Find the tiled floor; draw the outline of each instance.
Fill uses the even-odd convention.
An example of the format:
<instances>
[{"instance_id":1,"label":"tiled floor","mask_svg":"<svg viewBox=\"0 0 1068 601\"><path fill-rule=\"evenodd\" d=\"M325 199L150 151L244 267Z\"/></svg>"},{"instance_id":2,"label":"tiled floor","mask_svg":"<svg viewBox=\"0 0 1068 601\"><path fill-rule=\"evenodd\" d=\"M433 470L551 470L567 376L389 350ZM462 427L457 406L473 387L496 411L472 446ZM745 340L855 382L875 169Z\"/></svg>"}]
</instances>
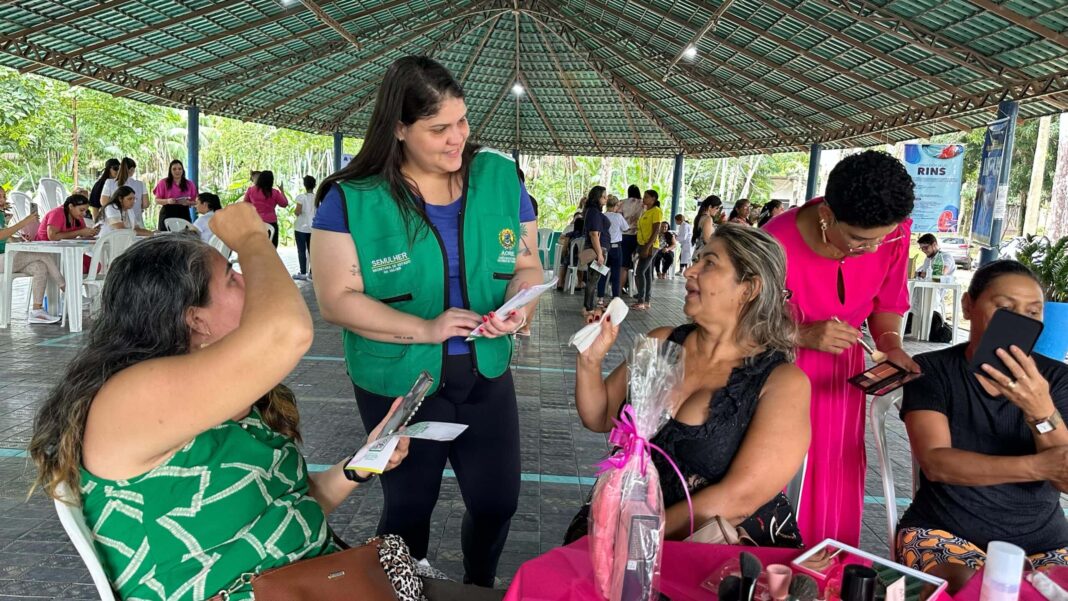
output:
<instances>
[{"instance_id":1,"label":"tiled floor","mask_svg":"<svg viewBox=\"0 0 1068 601\"><path fill-rule=\"evenodd\" d=\"M521 563L560 544L567 524L587 495L594 464L606 450L605 436L586 431L578 421L573 401L575 351L565 345L569 337L581 326L580 295L548 294L540 303L531 338L518 340L514 369L521 418L523 480L518 513L514 519L498 574L506 584ZM0 599L95 599L90 579L55 516L51 502L38 493L27 497L33 469L23 454L30 437L35 410L61 370L76 352L81 339L58 326L28 326L23 315L27 279L17 282L12 328L0 331ZM298 395L305 441L304 450L310 464L331 464L350 454L365 437L342 361L339 331L319 319L310 282L299 284L316 320L316 338L310 352L285 381ZM462 576L459 532L464 509L455 480L446 475L433 521L430 561L454 577ZM682 323L682 280L655 282L653 311L629 315L616 348L627 348L630 339L655 327ZM358 541L373 534L380 510L382 490L375 483L356 492L329 518L333 528L347 541ZM868 497L862 547L882 554L886 553L886 525L875 455L869 439ZM897 474L907 474L910 461L901 424L896 416L890 417L890 446ZM909 350L920 353L942 345L914 344ZM286 263L295 266L295 252L282 250ZM896 487L903 498L909 494L907 480ZM608 362L614 365L623 358L617 350Z\"/></svg>"}]
</instances>

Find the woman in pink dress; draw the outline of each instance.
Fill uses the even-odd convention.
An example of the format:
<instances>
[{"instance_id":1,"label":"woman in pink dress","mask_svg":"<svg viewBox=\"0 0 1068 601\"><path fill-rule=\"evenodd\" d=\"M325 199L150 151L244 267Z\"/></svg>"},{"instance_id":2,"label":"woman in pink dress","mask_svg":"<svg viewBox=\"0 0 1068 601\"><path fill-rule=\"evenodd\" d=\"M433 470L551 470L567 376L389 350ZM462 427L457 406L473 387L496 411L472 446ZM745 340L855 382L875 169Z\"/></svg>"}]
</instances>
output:
<instances>
[{"instance_id":1,"label":"woman in pink dress","mask_svg":"<svg viewBox=\"0 0 1068 601\"><path fill-rule=\"evenodd\" d=\"M900 334L901 319L910 307L906 283L914 192L912 180L901 163L884 152L868 151L844 159L830 172L825 197L816 198L771 220L765 228L785 246L788 266L786 282L801 328L797 363L808 376L812 385L811 406L812 439L798 520L804 540L813 545L828 537L856 546L860 537L866 466L864 438L865 394L847 381L865 368L865 354L858 342L865 319L877 347L895 363L914 372L920 370L902 348Z\"/></svg>"}]
</instances>

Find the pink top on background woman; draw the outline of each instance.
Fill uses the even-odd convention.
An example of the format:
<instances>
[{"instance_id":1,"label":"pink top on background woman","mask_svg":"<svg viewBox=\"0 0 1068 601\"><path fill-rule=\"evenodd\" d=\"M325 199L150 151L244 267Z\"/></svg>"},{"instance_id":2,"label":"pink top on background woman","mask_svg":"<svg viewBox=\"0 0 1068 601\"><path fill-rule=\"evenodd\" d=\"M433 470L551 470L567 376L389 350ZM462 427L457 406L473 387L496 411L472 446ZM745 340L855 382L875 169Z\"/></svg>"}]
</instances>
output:
<instances>
[{"instance_id":1,"label":"pink top on background woman","mask_svg":"<svg viewBox=\"0 0 1068 601\"><path fill-rule=\"evenodd\" d=\"M65 207L62 205L49 211L41 220L35 239L37 241L48 241L49 239L47 230L50 225L60 232L65 232L79 230L85 228L85 224L84 219L72 218L70 227L67 224L67 219L65 211Z\"/></svg>"},{"instance_id":2,"label":"pink top on background woman","mask_svg":"<svg viewBox=\"0 0 1068 601\"><path fill-rule=\"evenodd\" d=\"M244 196L244 200L253 204L261 218L266 223L277 224L277 217L275 211L275 207L288 207L288 201L284 193L277 189L272 189L270 198L266 197L261 189L255 186L251 186L246 192Z\"/></svg>"},{"instance_id":3,"label":"pink top on background woman","mask_svg":"<svg viewBox=\"0 0 1068 601\"><path fill-rule=\"evenodd\" d=\"M859 545L863 509L866 466L865 443L865 393L847 382L866 367L864 352L858 343L840 355L799 347L796 362L810 379L812 439L800 508L796 508L803 539L810 546L830 537L855 547ZM886 239L901 238L880 246L873 253L832 260L818 254L805 242L797 225L798 208L794 208L771 220L764 228L784 246L787 259L786 285L800 325L837 318L858 329L871 314L884 312L904 315L909 309L907 282L911 219L907 219ZM840 269L844 283L844 303L839 298L837 285ZM823 202L823 197L809 200L806 206Z\"/></svg>"},{"instance_id":4,"label":"pink top on background woman","mask_svg":"<svg viewBox=\"0 0 1068 601\"><path fill-rule=\"evenodd\" d=\"M169 178L163 178L157 184L153 192L154 197L158 200L161 199L185 199L185 202L179 203L188 206L192 206L195 202L198 192L195 183L191 180L186 179L186 189L182 190L178 182L169 186Z\"/></svg>"}]
</instances>

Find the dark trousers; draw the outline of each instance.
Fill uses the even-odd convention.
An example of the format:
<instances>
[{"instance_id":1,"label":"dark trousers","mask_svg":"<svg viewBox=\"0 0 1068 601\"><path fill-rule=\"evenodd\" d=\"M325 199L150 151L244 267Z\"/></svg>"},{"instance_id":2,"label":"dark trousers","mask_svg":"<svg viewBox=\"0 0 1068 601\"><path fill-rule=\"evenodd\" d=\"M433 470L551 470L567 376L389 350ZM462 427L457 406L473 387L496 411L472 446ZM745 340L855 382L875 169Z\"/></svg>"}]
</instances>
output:
<instances>
[{"instance_id":1,"label":"dark trousers","mask_svg":"<svg viewBox=\"0 0 1068 601\"><path fill-rule=\"evenodd\" d=\"M274 247L277 248L279 243L279 225L277 221L276 222L268 223L273 226L273 233L271 236L271 241Z\"/></svg>"},{"instance_id":2,"label":"dark trousers","mask_svg":"<svg viewBox=\"0 0 1068 601\"><path fill-rule=\"evenodd\" d=\"M178 218L187 221L191 221L189 208L183 205L164 205L160 207L157 227L159 231L167 231L165 223L168 218Z\"/></svg>"},{"instance_id":3,"label":"dark trousers","mask_svg":"<svg viewBox=\"0 0 1068 601\"><path fill-rule=\"evenodd\" d=\"M649 303L651 295L654 256L639 258L637 266L635 270L635 278L637 285L637 301L641 303Z\"/></svg>"},{"instance_id":4,"label":"dark trousers","mask_svg":"<svg viewBox=\"0 0 1068 601\"><path fill-rule=\"evenodd\" d=\"M605 278L597 271L590 267L588 267L586 272L587 276L587 280L584 290L584 310L591 311L596 308L597 291L599 287L603 288L603 282Z\"/></svg>"},{"instance_id":5,"label":"dark trousers","mask_svg":"<svg viewBox=\"0 0 1068 601\"><path fill-rule=\"evenodd\" d=\"M607 264L610 269L609 277L602 277L598 284L598 297L605 297L606 287L606 283L610 281L612 288L612 297L620 296L621 293L620 284L622 264L622 250L620 244L614 244L609 248L607 258Z\"/></svg>"},{"instance_id":6,"label":"dark trousers","mask_svg":"<svg viewBox=\"0 0 1068 601\"><path fill-rule=\"evenodd\" d=\"M626 269L630 269L634 267L634 262L633 258L638 246L636 234L631 235L627 234L623 234L621 243L622 257L622 266Z\"/></svg>"},{"instance_id":7,"label":"dark trousers","mask_svg":"<svg viewBox=\"0 0 1068 601\"><path fill-rule=\"evenodd\" d=\"M307 274L307 260L310 255L311 237L311 233L295 231L294 233L298 254L299 274Z\"/></svg>"},{"instance_id":8,"label":"dark trousers","mask_svg":"<svg viewBox=\"0 0 1068 601\"><path fill-rule=\"evenodd\" d=\"M437 502L446 459L455 472L466 510L461 527L461 546L464 554L465 582L492 587L498 563L508 534L511 519L517 508L520 483L520 438L515 390L510 370L496 380L489 380L476 373L470 355L447 356L442 389L424 401L411 422L437 421L467 424L469 428L451 443L411 439L408 456L401 465L381 476L384 504L377 534L396 533L404 538L415 558L426 558L432 512ZM355 387L356 399L365 428L369 432L383 419L394 400Z\"/></svg>"},{"instance_id":9,"label":"dark trousers","mask_svg":"<svg viewBox=\"0 0 1068 601\"><path fill-rule=\"evenodd\" d=\"M673 251L661 251L657 253L656 258L655 267L659 274L664 275L669 271L674 262L675 255Z\"/></svg>"}]
</instances>

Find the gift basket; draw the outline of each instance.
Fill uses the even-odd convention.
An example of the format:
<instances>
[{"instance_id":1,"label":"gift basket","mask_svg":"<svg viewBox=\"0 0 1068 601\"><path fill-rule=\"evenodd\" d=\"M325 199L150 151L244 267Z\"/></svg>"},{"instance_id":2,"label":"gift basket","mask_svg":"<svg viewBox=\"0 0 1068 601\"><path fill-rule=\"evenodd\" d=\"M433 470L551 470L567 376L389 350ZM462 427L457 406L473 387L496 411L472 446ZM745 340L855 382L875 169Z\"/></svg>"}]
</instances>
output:
<instances>
[{"instance_id":1,"label":"gift basket","mask_svg":"<svg viewBox=\"0 0 1068 601\"><path fill-rule=\"evenodd\" d=\"M684 376L683 347L671 342L642 336L637 342L628 362L629 378L629 399L608 438L616 452L599 464L599 476L594 488L590 517L590 552L598 593L608 601L648 601L657 599L664 534L665 512L657 469L651 462L651 452L658 452L665 457L680 479L685 480L674 463L664 452L649 441L671 417L673 391ZM691 504L691 533L694 527Z\"/></svg>"}]
</instances>

